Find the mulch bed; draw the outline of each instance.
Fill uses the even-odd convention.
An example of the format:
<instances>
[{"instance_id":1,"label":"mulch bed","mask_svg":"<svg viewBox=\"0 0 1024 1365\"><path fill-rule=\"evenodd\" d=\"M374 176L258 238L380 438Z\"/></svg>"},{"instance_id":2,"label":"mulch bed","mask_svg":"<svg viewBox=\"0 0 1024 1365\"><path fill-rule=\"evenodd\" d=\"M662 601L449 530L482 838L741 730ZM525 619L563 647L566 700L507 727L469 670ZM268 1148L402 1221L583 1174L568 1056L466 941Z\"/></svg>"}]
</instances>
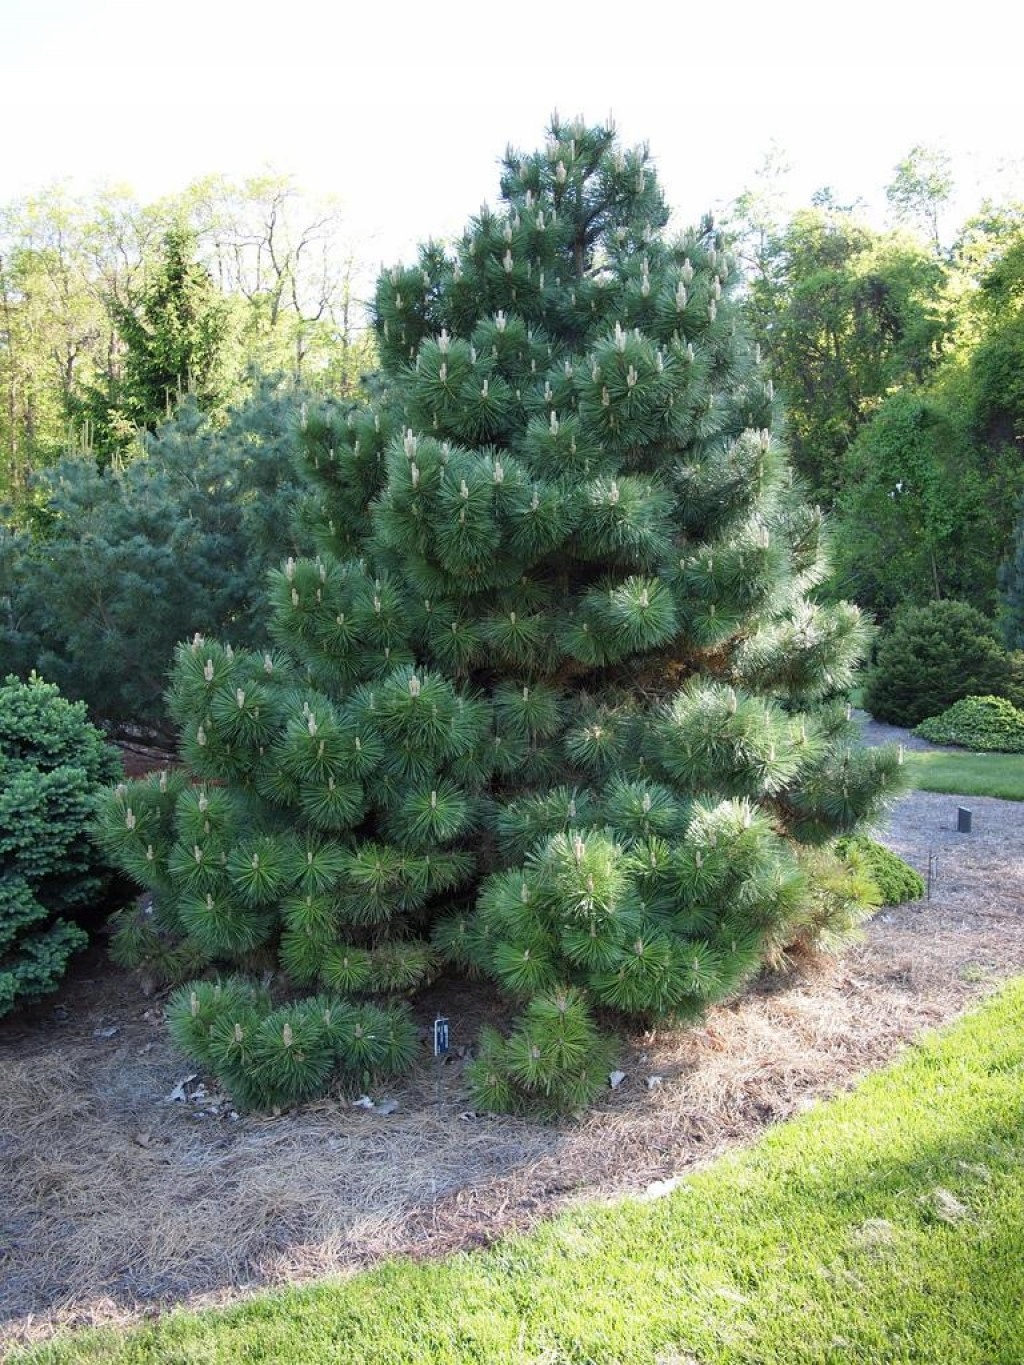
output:
<instances>
[{"instance_id":1,"label":"mulch bed","mask_svg":"<svg viewBox=\"0 0 1024 1365\"><path fill-rule=\"evenodd\" d=\"M870 923L863 943L813 969L766 977L742 998L712 1010L702 1028L629 1038L621 1065L626 1079L586 1116L554 1126L473 1113L460 1074L479 1026L499 1014L490 990L440 981L418 1003L425 1057L410 1079L385 1093L398 1104L391 1114L357 1107L341 1094L280 1117L240 1116L171 1049L162 1023L160 998L145 997L136 979L111 968L99 948L79 964L58 998L0 1024L0 1341L41 1339L63 1325L134 1320L175 1304L225 1303L260 1287L357 1269L396 1253L424 1256L480 1245L580 1199L640 1192L694 1168L889 1060L924 1028L949 1021L1009 975L1024 971L1024 808L1019 804L972 797L973 832L956 832L958 798L915 791L900 803L883 838L924 873L930 857L938 873L931 900L884 911ZM437 1010L450 1015L456 1051L438 1074L429 1060L427 1034Z\"/></svg>"}]
</instances>

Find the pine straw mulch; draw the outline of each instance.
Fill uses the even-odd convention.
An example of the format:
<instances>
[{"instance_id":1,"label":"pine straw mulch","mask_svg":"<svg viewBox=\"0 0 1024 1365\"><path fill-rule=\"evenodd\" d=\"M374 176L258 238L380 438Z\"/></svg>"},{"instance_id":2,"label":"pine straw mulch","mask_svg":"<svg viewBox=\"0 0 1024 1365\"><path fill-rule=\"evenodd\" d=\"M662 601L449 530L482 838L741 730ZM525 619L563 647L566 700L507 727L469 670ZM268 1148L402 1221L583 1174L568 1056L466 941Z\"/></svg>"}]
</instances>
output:
<instances>
[{"instance_id":1,"label":"pine straw mulch","mask_svg":"<svg viewBox=\"0 0 1024 1365\"><path fill-rule=\"evenodd\" d=\"M58 1000L0 1026L0 1343L41 1339L70 1324L131 1321L178 1304L223 1303L255 1288L353 1270L397 1253L419 1257L479 1246L580 1199L652 1190L823 1097L848 1088L862 1072L885 1062L923 1029L951 1019L1010 975L1024 970L1024 806L975 797L973 834L955 833L957 798L916 792L899 804L884 838L923 872L931 851L939 860L932 900L885 911L871 923L863 943L812 971L767 978L741 999L713 1010L703 1028L631 1039L621 1066L627 1078L585 1117L553 1127L472 1113L459 1077L465 1059L453 1054L442 1071L439 1105L425 1037L435 1010L451 1013L453 1044L467 1045L494 1010L485 993L439 983L420 1005L425 1059L413 1079L387 1092L399 1105L391 1114L357 1108L341 1096L281 1117L235 1116L228 1103L191 1078L178 1100L168 1098L190 1070L167 1044L158 999L146 999L135 981L110 969L99 951L79 967Z\"/></svg>"}]
</instances>

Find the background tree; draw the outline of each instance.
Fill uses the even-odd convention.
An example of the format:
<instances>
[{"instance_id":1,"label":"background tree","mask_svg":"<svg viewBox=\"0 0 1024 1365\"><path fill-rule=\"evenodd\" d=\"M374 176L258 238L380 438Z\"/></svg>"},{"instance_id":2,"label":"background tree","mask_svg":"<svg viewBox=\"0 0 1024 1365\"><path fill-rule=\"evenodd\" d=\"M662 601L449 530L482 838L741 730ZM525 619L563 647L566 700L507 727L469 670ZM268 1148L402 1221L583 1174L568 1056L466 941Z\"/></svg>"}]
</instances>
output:
<instances>
[{"instance_id":1,"label":"background tree","mask_svg":"<svg viewBox=\"0 0 1024 1365\"><path fill-rule=\"evenodd\" d=\"M121 342L109 302L125 303L142 276L153 233L153 215L122 193L110 190L86 199L72 199L63 189L54 188L4 206L0 212L0 373L5 399L0 420L0 493L5 495L16 518L26 512L32 474L66 453L91 452L92 430L80 418L81 398L96 387L111 387L120 375Z\"/></svg>"},{"instance_id":2,"label":"background tree","mask_svg":"<svg viewBox=\"0 0 1024 1365\"><path fill-rule=\"evenodd\" d=\"M58 191L6 206L0 217L0 372L3 378L4 400L0 434L8 458L3 462L0 488L13 502L25 498L33 471L51 461L67 440L68 400L80 381L91 373L93 357L103 326L103 310L95 293L89 286L86 263L80 250L80 217L75 206Z\"/></svg>"},{"instance_id":3,"label":"background tree","mask_svg":"<svg viewBox=\"0 0 1024 1365\"><path fill-rule=\"evenodd\" d=\"M190 398L145 444L145 456L120 467L72 457L62 460L39 481L37 529L0 537L0 564L8 567L0 600L0 670L25 674L34 667L59 684L67 697L87 702L93 716L121 735L172 745L174 737L163 699L175 644L198 631L220 634L241 647L261 639L266 606L265 573L281 552L297 548L290 527L304 496L293 473L291 435L297 399L294 390L266 385L214 427Z\"/></svg>"},{"instance_id":4,"label":"background tree","mask_svg":"<svg viewBox=\"0 0 1024 1365\"><path fill-rule=\"evenodd\" d=\"M1011 467L989 458L985 448L974 441L964 407L953 400L959 385L893 394L861 431L844 458L834 526L835 581L840 591L885 619L899 604L951 598L967 601L989 615L995 607L995 569L1003 555L1007 524L1006 499L1011 507L1020 480Z\"/></svg>"},{"instance_id":5,"label":"background tree","mask_svg":"<svg viewBox=\"0 0 1024 1365\"><path fill-rule=\"evenodd\" d=\"M749 313L755 333L771 363L771 372L785 399L792 459L816 498L831 504L842 482L841 462L845 452L886 393L900 384L920 382L936 363L945 329L942 268L933 257L910 239L876 233L857 221L851 211L826 204L796 213L764 253L762 270L750 280Z\"/></svg>"},{"instance_id":6,"label":"background tree","mask_svg":"<svg viewBox=\"0 0 1024 1365\"><path fill-rule=\"evenodd\" d=\"M922 604L935 597L966 600L990 617L996 609L998 565L1011 553L1014 508L1024 486L1020 441L1024 426L1024 307L1024 253L1018 216L989 209L983 220L968 224L947 276L953 318L946 353L921 381L889 394L860 431L842 459L836 537L840 588L885 618L898 602Z\"/></svg>"},{"instance_id":7,"label":"background tree","mask_svg":"<svg viewBox=\"0 0 1024 1365\"><path fill-rule=\"evenodd\" d=\"M1017 504L1017 516L1010 550L1000 567L999 578L1001 632L1007 648L1016 651L1024 651L1024 496Z\"/></svg>"},{"instance_id":8,"label":"background tree","mask_svg":"<svg viewBox=\"0 0 1024 1365\"><path fill-rule=\"evenodd\" d=\"M76 198L60 187L0 206L0 498L9 502L13 520L29 518L31 475L66 453L101 459L138 453L136 434L167 418L168 407L191 382L200 405L213 408L240 397L252 374L281 373L324 390L347 391L372 364L372 347L360 304L361 280L337 205L311 201L286 179L265 177L239 185L221 178L200 183L157 204L141 204L128 190L114 189ZM210 347L226 323L233 342Z\"/></svg>"},{"instance_id":9,"label":"background tree","mask_svg":"<svg viewBox=\"0 0 1024 1365\"><path fill-rule=\"evenodd\" d=\"M246 301L240 316L243 349L249 363L264 372L280 371L308 385L318 384L334 393L354 392L362 371L373 365L368 331L358 303L360 286L370 292L346 232L342 206L334 199L308 199L290 178L268 174L237 183L219 176L195 183L183 195L188 215L214 279L225 294Z\"/></svg>"},{"instance_id":10,"label":"background tree","mask_svg":"<svg viewBox=\"0 0 1024 1365\"><path fill-rule=\"evenodd\" d=\"M865 640L855 608L817 606L810 595L825 571L820 517L803 503L775 437L772 391L736 316L735 265L710 221L673 242L662 236L668 214L646 148L620 149L611 129L556 121L541 152L505 155L500 210L483 209L450 254L434 243L379 279L374 312L383 372L369 405L347 415L308 409L298 434L307 469L325 490L319 557L291 558L271 580L273 651L238 652L202 638L180 648L170 697L194 783L141 783L110 795L102 827L109 847L156 895L155 919L123 923L117 939L122 958L275 969L287 991L314 990L305 1003L278 1007L228 986L186 986L171 1008L176 1034L248 1102L281 1103L321 1087L336 1060L351 1074L361 1055L400 1058L404 1036L394 1016L360 1023L361 994L401 995L431 977L441 959L487 975L526 1007L509 1038L487 1037L473 1075L479 1101L493 1107L575 1107L603 1083L606 1054L590 1014L595 1006L624 1020L694 1017L790 942L848 926L859 905L852 872L818 847L874 816L900 782L895 753L860 750L840 704ZM809 883L823 856L836 873L834 894Z\"/></svg>"},{"instance_id":11,"label":"background tree","mask_svg":"<svg viewBox=\"0 0 1024 1365\"><path fill-rule=\"evenodd\" d=\"M940 149L917 145L895 166L893 178L886 187L886 197L896 223L918 229L926 237L936 255L941 250L940 223L942 212L952 195L954 187L950 156Z\"/></svg>"},{"instance_id":12,"label":"background tree","mask_svg":"<svg viewBox=\"0 0 1024 1365\"><path fill-rule=\"evenodd\" d=\"M154 431L189 393L202 411L214 410L224 403L237 382L237 356L231 348L231 310L205 266L195 259L196 241L190 230L175 226L163 234L159 258L136 298L124 304L112 297L109 303L122 345L119 373L81 405L82 417L92 425L97 452L108 455L132 441L140 431Z\"/></svg>"}]
</instances>

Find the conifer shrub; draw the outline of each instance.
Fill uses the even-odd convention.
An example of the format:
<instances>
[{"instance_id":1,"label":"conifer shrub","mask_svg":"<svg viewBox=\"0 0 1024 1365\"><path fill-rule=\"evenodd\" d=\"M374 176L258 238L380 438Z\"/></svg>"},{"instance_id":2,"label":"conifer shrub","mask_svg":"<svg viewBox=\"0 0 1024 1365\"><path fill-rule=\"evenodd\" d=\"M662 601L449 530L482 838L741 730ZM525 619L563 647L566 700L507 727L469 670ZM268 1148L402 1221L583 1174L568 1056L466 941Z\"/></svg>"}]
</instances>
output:
<instances>
[{"instance_id":1,"label":"conifer shrub","mask_svg":"<svg viewBox=\"0 0 1024 1365\"><path fill-rule=\"evenodd\" d=\"M820 514L807 506L778 440L775 395L738 320L735 263L710 221L672 241L662 233L668 216L646 149L620 149L610 128L555 123L544 150L505 157L499 210L483 209L451 252L432 244L379 279L374 312L382 372L348 414L310 407L296 433L301 457L324 502L314 553L290 558L270 578L269 647L239 651L200 636L179 648L169 697L190 777L139 782L109 795L101 825L107 848L154 895L151 915L124 921L116 939L124 960L162 960L166 970L272 974L277 1008L304 1011L303 1071L291 1070L299 1024L272 1012L276 1062L248 1053L256 1005L225 988L208 1018L200 985L188 984L174 1007L187 1045L216 1068L224 1039L237 1041L229 1084L254 1096L308 1094L332 1056L343 1077L358 1063L349 1029L332 1054L315 1013L393 1008L443 967L486 978L522 1015L506 1036L487 1034L472 1073L477 1101L494 1108L576 1109L606 1080L609 1029L638 1022L691 1019L736 989L795 935L806 943L831 933L859 894L846 885L842 910L823 912L809 851L871 820L902 784L895 751L862 749L841 704L866 643L859 612L813 598L826 570Z\"/></svg>"},{"instance_id":2,"label":"conifer shrub","mask_svg":"<svg viewBox=\"0 0 1024 1365\"><path fill-rule=\"evenodd\" d=\"M121 771L119 757L87 718L85 707L62 698L57 688L32 675L26 683L11 675L0 684L0 1016L53 990L59 984L72 954L88 942L88 933L76 920L100 905L110 885L112 872L88 834L99 792Z\"/></svg>"},{"instance_id":3,"label":"conifer shrub","mask_svg":"<svg viewBox=\"0 0 1024 1365\"><path fill-rule=\"evenodd\" d=\"M175 733L163 700L176 643L197 630L225 634L235 645L250 646L265 638L266 570L289 550L290 525L304 498L294 471L290 424L297 419L295 396L265 384L215 425L188 399L154 435L146 435L144 453L128 463L101 467L81 456L68 456L38 478L35 491L39 504L35 529L0 539L0 569L9 568L8 588L0 590L0 671L24 673L33 668L56 683L67 698L85 701L91 716L117 734L147 737L173 749Z\"/></svg>"},{"instance_id":4,"label":"conifer shrub","mask_svg":"<svg viewBox=\"0 0 1024 1365\"><path fill-rule=\"evenodd\" d=\"M969 604L950 600L942 600L896 612L878 644L875 663L867 677L864 692L864 708L879 721L910 727L942 712L962 697L977 695L1003 695L1013 687L1013 664L996 639L994 624Z\"/></svg>"},{"instance_id":5,"label":"conifer shrub","mask_svg":"<svg viewBox=\"0 0 1024 1365\"><path fill-rule=\"evenodd\" d=\"M880 904L893 906L919 899L924 895L925 885L920 873L887 847L864 835L837 840L835 848L837 854L848 859L862 859L880 894Z\"/></svg>"},{"instance_id":6,"label":"conifer shrub","mask_svg":"<svg viewBox=\"0 0 1024 1365\"><path fill-rule=\"evenodd\" d=\"M171 1035L182 1051L212 1071L240 1107L248 1109L284 1108L321 1094L334 1074L364 1089L373 1081L407 1070L415 1057L419 1040L408 1008L398 1003L383 1007L367 1002L352 1003L327 994L275 1006L268 993L244 978L194 982L176 991L168 1000L167 1015Z\"/></svg>"},{"instance_id":7,"label":"conifer shrub","mask_svg":"<svg viewBox=\"0 0 1024 1365\"><path fill-rule=\"evenodd\" d=\"M807 881L807 893L802 899L793 917L778 934L768 936L765 955L772 966L781 967L791 961L811 958L838 951L858 937L861 926L883 902L883 897L874 875L870 858L858 841L847 841L842 848L839 843L832 847L809 846L798 849L798 859Z\"/></svg>"},{"instance_id":8,"label":"conifer shrub","mask_svg":"<svg viewBox=\"0 0 1024 1365\"><path fill-rule=\"evenodd\" d=\"M955 745L980 752L1024 753L1024 713L1004 697L988 696L971 696L962 699L939 715L927 718L914 729L915 734L934 743Z\"/></svg>"}]
</instances>

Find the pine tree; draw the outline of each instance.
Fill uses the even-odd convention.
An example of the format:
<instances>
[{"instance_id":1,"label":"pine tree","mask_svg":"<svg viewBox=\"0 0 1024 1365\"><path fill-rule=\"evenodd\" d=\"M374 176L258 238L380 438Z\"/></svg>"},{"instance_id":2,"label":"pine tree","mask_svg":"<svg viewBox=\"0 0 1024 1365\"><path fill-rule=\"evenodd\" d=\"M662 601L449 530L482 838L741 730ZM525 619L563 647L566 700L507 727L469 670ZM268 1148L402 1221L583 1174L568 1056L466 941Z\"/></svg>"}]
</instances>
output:
<instances>
[{"instance_id":1,"label":"pine tree","mask_svg":"<svg viewBox=\"0 0 1024 1365\"><path fill-rule=\"evenodd\" d=\"M195 632L231 631L235 644L257 644L265 637L265 572L290 548L288 526L305 492L294 477L290 427L297 402L295 390L266 382L214 424L187 398L171 420L143 439L141 454L122 467L67 456L36 482L38 535L13 535L0 539L0 574L7 585L0 595L0 672L38 670L72 699L85 700L93 717L115 733L173 746L175 733L162 704L167 668L178 640Z\"/></svg>"},{"instance_id":2,"label":"pine tree","mask_svg":"<svg viewBox=\"0 0 1024 1365\"><path fill-rule=\"evenodd\" d=\"M824 845L871 819L900 784L896 754L858 749L841 697L862 652L866 632L854 607L818 605L812 593L825 571L821 514L805 505L777 439L775 397L737 320L734 263L710 220L675 242L663 235L668 215L646 148L623 151L610 128L554 121L544 150L505 155L500 210L482 209L452 253L428 243L416 263L383 274L374 305L382 368L369 402L344 416L309 410L301 421L301 458L325 495L317 555L289 561L271 577L273 649L242 653L200 638L179 649L171 699L194 784L155 781L111 795L105 821L108 844L157 897L153 919L121 929L122 953L165 958L176 971L205 964L276 965L296 988L320 992L285 1020L233 985L217 999L188 987L175 1006L180 1036L256 1103L287 1101L321 1085L334 1057L350 1072L407 1061L403 1017L388 1006L373 1029L396 1040L379 1056L330 1022L364 996L401 997L448 963L488 977L528 1007L509 1037L485 1037L472 1077L479 1100L495 1108L579 1106L604 1080L608 1053L594 1020L690 1018L735 989L796 932L806 941L812 894L800 845ZM246 1051L264 1026L274 1035L260 1061ZM293 1075L300 1021L305 1070ZM818 893L812 918L828 928Z\"/></svg>"}]
</instances>

